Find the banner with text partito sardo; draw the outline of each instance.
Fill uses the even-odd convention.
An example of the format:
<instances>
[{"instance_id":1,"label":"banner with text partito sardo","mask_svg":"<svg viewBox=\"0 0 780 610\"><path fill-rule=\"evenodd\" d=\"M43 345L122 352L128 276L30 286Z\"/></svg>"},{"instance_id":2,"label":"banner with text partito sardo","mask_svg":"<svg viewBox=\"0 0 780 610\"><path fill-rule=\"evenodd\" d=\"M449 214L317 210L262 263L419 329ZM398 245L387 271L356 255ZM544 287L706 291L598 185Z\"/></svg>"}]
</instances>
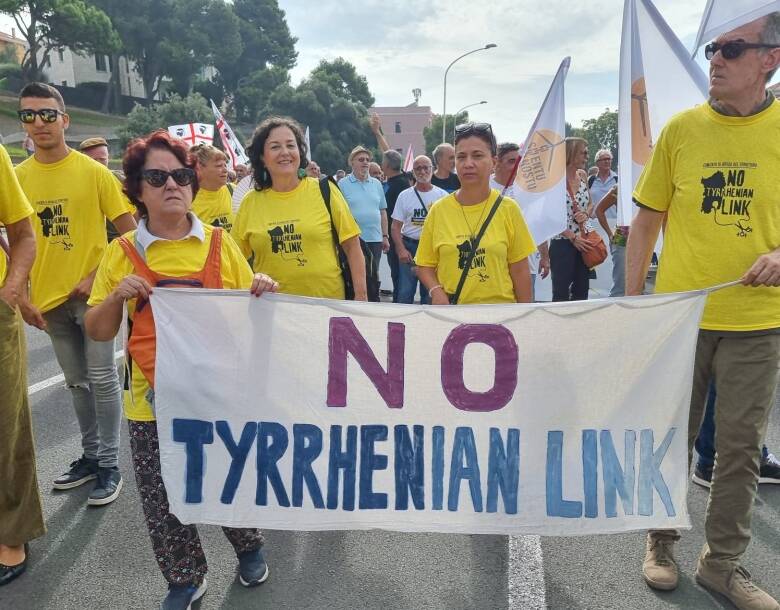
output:
<instances>
[{"instance_id":1,"label":"banner with text partito sardo","mask_svg":"<svg viewBox=\"0 0 780 610\"><path fill-rule=\"evenodd\" d=\"M254 298L243 292L159 289L151 296L157 329L156 408L164 479L172 512L183 522L293 530L384 530L457 533L579 535L659 528L687 528L687 421L695 347L705 294L691 293L572 303L441 307L345 302L276 295Z\"/></svg>"}]
</instances>

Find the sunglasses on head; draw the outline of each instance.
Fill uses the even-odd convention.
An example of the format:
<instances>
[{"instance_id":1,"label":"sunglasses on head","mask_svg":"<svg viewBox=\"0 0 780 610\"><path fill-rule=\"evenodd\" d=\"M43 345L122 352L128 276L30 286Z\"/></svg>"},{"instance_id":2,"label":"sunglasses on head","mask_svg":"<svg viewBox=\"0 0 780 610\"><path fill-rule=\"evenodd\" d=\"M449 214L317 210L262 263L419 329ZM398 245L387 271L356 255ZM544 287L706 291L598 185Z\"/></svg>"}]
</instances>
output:
<instances>
[{"instance_id":1,"label":"sunglasses on head","mask_svg":"<svg viewBox=\"0 0 780 610\"><path fill-rule=\"evenodd\" d=\"M455 140L477 134L489 136L491 141L491 149L494 156L496 152L495 138L492 131L492 127L489 123L474 122L470 122L455 126Z\"/></svg>"},{"instance_id":2,"label":"sunglasses on head","mask_svg":"<svg viewBox=\"0 0 780 610\"><path fill-rule=\"evenodd\" d=\"M705 46L705 58L711 61L719 50L725 60L732 60L738 58L748 49L773 48L777 48L778 45L759 43L750 43L742 41L732 41L721 44L719 43L711 43Z\"/></svg>"},{"instance_id":3,"label":"sunglasses on head","mask_svg":"<svg viewBox=\"0 0 780 610\"><path fill-rule=\"evenodd\" d=\"M175 182L180 186L186 186L192 184L196 176L194 170L187 168L180 168L169 172L164 170L154 169L144 170L141 175L146 182L153 187L160 188L167 182L168 177L172 177Z\"/></svg>"},{"instance_id":4,"label":"sunglasses on head","mask_svg":"<svg viewBox=\"0 0 780 610\"><path fill-rule=\"evenodd\" d=\"M34 123L36 116L39 116L44 123L54 123L57 119L58 115L65 115L62 111L55 109L42 109L38 110L28 109L23 109L16 112L21 122L28 124Z\"/></svg>"}]
</instances>

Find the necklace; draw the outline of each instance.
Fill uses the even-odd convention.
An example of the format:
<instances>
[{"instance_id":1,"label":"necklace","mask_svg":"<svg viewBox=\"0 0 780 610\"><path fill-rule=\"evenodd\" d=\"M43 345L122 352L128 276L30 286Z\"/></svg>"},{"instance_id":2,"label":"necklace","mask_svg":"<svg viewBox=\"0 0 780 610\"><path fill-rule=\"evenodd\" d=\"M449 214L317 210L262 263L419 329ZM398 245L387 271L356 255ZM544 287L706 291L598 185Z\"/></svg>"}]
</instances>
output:
<instances>
[{"instance_id":1,"label":"necklace","mask_svg":"<svg viewBox=\"0 0 780 610\"><path fill-rule=\"evenodd\" d=\"M476 234L474 230L468 220L464 210L464 205L458 202L466 225L468 229L472 246L474 242ZM482 210L477 224L477 228L482 227L482 220L484 216L488 201L489 201L490 197L488 197L482 204Z\"/></svg>"}]
</instances>

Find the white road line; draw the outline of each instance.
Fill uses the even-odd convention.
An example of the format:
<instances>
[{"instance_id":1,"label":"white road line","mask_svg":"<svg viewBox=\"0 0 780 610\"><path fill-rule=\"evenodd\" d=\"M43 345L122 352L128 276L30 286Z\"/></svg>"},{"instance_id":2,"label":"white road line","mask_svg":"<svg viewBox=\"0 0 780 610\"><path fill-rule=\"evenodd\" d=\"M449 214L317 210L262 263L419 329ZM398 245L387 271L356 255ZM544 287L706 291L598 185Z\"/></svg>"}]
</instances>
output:
<instances>
[{"instance_id":1,"label":"white road line","mask_svg":"<svg viewBox=\"0 0 780 610\"><path fill-rule=\"evenodd\" d=\"M64 374L59 374L31 385L28 388L28 395L32 395L54 385L64 382ZM124 355L124 351L119 351L115 352L115 359L121 359Z\"/></svg>"},{"instance_id":2,"label":"white road line","mask_svg":"<svg viewBox=\"0 0 780 610\"><path fill-rule=\"evenodd\" d=\"M508 610L547 610L542 548L539 536L509 536L508 541Z\"/></svg>"}]
</instances>

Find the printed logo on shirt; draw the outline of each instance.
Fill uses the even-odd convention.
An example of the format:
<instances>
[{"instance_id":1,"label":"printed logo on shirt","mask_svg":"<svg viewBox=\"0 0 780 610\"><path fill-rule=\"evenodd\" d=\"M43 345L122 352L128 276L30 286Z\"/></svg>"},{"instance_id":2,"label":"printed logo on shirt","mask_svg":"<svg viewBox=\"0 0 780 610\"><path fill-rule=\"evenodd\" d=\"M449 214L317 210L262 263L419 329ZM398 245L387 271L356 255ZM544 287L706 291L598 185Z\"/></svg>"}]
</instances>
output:
<instances>
[{"instance_id":1,"label":"printed logo on shirt","mask_svg":"<svg viewBox=\"0 0 780 610\"><path fill-rule=\"evenodd\" d=\"M754 190L750 184L750 171L757 168L757 163L737 162L722 162L704 164L704 175L701 180L702 194L701 213L710 216L716 225L733 228L735 236L746 237L752 232L750 209L754 196Z\"/></svg>"},{"instance_id":2,"label":"printed logo on shirt","mask_svg":"<svg viewBox=\"0 0 780 610\"><path fill-rule=\"evenodd\" d=\"M214 219L211 224L212 226L217 227L223 228L226 232L230 232L232 229L232 223L229 221L227 216L223 215L215 218Z\"/></svg>"},{"instance_id":3,"label":"printed logo on shirt","mask_svg":"<svg viewBox=\"0 0 780 610\"><path fill-rule=\"evenodd\" d=\"M308 261L304 254L302 242L302 235L296 231L294 222L279 223L271 229L267 231L270 237L272 253L279 255L284 261L295 261L299 267L305 266Z\"/></svg>"},{"instance_id":4,"label":"printed logo on shirt","mask_svg":"<svg viewBox=\"0 0 780 610\"><path fill-rule=\"evenodd\" d=\"M66 252L73 248L73 244L70 233L69 218L64 212L63 207L67 203L67 199L58 199L56 200L48 200L36 202L38 210L36 214L41 223L43 237L49 239L51 244L56 245L61 245Z\"/></svg>"},{"instance_id":5,"label":"printed logo on shirt","mask_svg":"<svg viewBox=\"0 0 780 610\"><path fill-rule=\"evenodd\" d=\"M469 277L475 277L481 282L485 282L490 279L486 271L487 266L486 261L486 253L485 248L478 248L474 257L471 263ZM462 270L465 266L468 258L472 250L472 241L467 239L458 245L459 257L458 264L458 268Z\"/></svg>"},{"instance_id":6,"label":"printed logo on shirt","mask_svg":"<svg viewBox=\"0 0 780 610\"><path fill-rule=\"evenodd\" d=\"M414 208L411 219L411 224L415 226L422 227L427 216L427 210L423 208Z\"/></svg>"}]
</instances>

